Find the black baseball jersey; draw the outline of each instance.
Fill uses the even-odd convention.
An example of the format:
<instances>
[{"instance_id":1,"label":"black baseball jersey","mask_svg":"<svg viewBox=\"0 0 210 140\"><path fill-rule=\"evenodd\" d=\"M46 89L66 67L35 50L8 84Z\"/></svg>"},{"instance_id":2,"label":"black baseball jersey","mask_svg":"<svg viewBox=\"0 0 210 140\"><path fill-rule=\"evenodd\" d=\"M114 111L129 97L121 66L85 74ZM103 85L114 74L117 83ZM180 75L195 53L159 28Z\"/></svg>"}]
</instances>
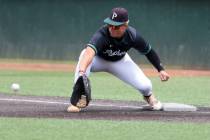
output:
<instances>
[{"instance_id":1,"label":"black baseball jersey","mask_svg":"<svg viewBox=\"0 0 210 140\"><path fill-rule=\"evenodd\" d=\"M108 28L108 26L104 25L106 26L102 26L93 36L90 41L90 42L86 45L94 49L96 53L96 55L106 60L111 61L117 61L124 57L126 53L130 48L134 48L140 52L141 53L146 55L146 54L150 52L151 48L151 46L141 37L139 33L138 33L135 31L137 30L130 26L126 29L125 33L122 38L118 39L111 37Z\"/></svg>"}]
</instances>

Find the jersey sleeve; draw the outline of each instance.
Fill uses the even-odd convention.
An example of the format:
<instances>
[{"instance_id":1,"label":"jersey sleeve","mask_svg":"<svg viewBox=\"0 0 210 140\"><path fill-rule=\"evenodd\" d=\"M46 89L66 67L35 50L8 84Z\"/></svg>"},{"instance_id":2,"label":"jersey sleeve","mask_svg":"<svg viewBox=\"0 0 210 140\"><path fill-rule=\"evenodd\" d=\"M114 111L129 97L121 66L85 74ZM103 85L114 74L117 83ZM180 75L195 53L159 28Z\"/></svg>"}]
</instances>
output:
<instances>
[{"instance_id":1,"label":"jersey sleeve","mask_svg":"<svg viewBox=\"0 0 210 140\"><path fill-rule=\"evenodd\" d=\"M162 70L164 70L163 64L162 64L158 55L152 48L151 51L145 55L150 62L150 63L154 64L153 65L158 71L159 72Z\"/></svg>"},{"instance_id":2,"label":"jersey sleeve","mask_svg":"<svg viewBox=\"0 0 210 140\"><path fill-rule=\"evenodd\" d=\"M151 50L151 45L142 38L139 33L136 33L135 44L134 43L134 48L140 52L140 53L144 55L148 54Z\"/></svg>"},{"instance_id":3,"label":"jersey sleeve","mask_svg":"<svg viewBox=\"0 0 210 140\"><path fill-rule=\"evenodd\" d=\"M157 54L151 47L149 43L147 42L137 33L136 36L134 48L138 50L141 54L145 55L150 62L159 72L162 70L164 70L164 68L160 60L158 55Z\"/></svg>"},{"instance_id":4,"label":"jersey sleeve","mask_svg":"<svg viewBox=\"0 0 210 140\"><path fill-rule=\"evenodd\" d=\"M92 48L95 52L96 54L101 50L104 45L104 41L105 43L103 36L101 32L97 31L92 37L87 45L87 46Z\"/></svg>"}]
</instances>

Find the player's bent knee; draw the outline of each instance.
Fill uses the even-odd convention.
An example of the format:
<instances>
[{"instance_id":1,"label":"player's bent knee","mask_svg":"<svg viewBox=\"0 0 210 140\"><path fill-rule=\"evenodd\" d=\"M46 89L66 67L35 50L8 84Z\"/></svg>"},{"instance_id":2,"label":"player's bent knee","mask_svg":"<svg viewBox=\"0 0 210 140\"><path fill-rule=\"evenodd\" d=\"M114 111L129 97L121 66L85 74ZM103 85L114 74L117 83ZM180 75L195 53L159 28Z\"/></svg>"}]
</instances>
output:
<instances>
[{"instance_id":1,"label":"player's bent knee","mask_svg":"<svg viewBox=\"0 0 210 140\"><path fill-rule=\"evenodd\" d=\"M149 96L151 94L152 90L152 84L150 80L145 81L140 87L139 90L144 96Z\"/></svg>"}]
</instances>

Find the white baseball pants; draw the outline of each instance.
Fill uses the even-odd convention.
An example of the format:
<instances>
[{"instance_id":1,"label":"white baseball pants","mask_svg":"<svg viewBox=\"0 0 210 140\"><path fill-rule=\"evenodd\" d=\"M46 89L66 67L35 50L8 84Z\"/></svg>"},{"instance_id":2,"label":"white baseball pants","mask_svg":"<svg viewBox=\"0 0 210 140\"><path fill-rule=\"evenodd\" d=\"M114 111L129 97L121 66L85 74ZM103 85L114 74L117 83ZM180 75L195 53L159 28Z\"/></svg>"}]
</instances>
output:
<instances>
[{"instance_id":1,"label":"white baseball pants","mask_svg":"<svg viewBox=\"0 0 210 140\"><path fill-rule=\"evenodd\" d=\"M152 94L152 86L151 82L145 75L139 67L139 65L138 67L126 52L126 55L120 60L115 62L109 61L107 61L97 56L95 56L92 62L88 67L86 71L86 75L89 76L90 74L90 72L107 72L112 74L117 77L121 80L130 85L136 89L145 96L148 96ZM75 83L79 76L79 64L81 60L83 53L84 55L84 50L83 50L80 55L78 63L76 67L75 73L75 77L74 82Z\"/></svg>"}]
</instances>

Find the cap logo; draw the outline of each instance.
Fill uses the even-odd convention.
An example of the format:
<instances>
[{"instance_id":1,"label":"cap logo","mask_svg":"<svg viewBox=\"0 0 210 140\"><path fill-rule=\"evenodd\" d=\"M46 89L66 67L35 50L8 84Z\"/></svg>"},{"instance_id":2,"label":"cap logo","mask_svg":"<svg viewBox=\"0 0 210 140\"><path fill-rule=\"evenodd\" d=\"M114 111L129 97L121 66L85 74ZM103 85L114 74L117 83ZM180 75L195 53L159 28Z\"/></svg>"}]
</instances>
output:
<instances>
[{"instance_id":1,"label":"cap logo","mask_svg":"<svg viewBox=\"0 0 210 140\"><path fill-rule=\"evenodd\" d=\"M113 19L117 17L117 13L115 12L113 12L112 19Z\"/></svg>"}]
</instances>

